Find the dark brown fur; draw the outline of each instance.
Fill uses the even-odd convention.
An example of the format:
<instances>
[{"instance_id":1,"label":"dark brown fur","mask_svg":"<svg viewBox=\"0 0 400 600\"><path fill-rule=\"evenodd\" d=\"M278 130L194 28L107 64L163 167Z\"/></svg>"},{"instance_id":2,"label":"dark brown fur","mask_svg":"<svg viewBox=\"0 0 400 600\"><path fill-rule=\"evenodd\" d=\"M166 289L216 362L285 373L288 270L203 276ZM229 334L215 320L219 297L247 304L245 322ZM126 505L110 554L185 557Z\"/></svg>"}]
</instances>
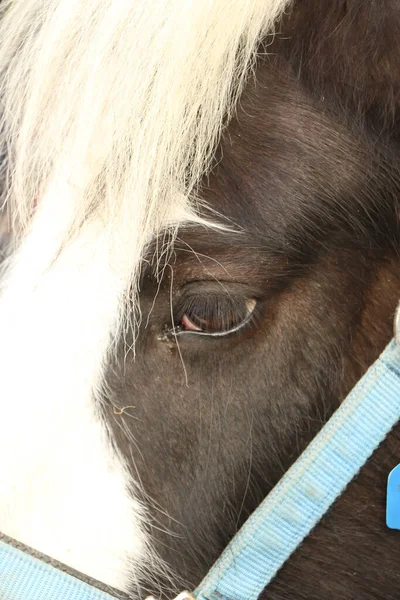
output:
<instances>
[{"instance_id":1,"label":"dark brown fur","mask_svg":"<svg viewBox=\"0 0 400 600\"><path fill-rule=\"evenodd\" d=\"M136 361L125 344L117 361L110 366L105 411L118 444L137 479L142 483L152 519L151 532L158 550L171 569L177 587L194 587L247 517L302 451L391 337L394 312L400 296L399 228L400 164L399 131L400 5L395 1L297 0L259 61L255 79L250 80L239 105L237 115L226 130L212 174L203 186L203 198L230 224L240 228L240 233L219 233L195 228L182 231L160 283L155 275L151 252L143 276L141 292L142 323L136 348ZM264 597L270 600L390 600L400 596L400 533L385 528L385 490L387 474L400 459L400 437L396 428L336 504L275 578ZM226 338L214 339L185 334L176 340L169 330L178 319L188 286L204 296L225 291L237 298L257 298L256 318L251 326Z\"/></svg>"}]
</instances>

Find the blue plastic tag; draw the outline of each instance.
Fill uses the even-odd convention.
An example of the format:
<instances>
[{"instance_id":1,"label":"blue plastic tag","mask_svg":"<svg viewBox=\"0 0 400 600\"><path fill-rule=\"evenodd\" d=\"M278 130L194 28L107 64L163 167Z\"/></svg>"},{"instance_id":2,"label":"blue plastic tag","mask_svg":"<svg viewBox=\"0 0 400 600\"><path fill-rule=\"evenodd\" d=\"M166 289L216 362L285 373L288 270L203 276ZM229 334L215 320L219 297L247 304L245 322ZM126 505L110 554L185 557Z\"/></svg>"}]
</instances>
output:
<instances>
[{"instance_id":1,"label":"blue plastic tag","mask_svg":"<svg viewBox=\"0 0 400 600\"><path fill-rule=\"evenodd\" d=\"M400 530L400 463L391 471L388 478L387 491L386 518L386 523L389 528Z\"/></svg>"}]
</instances>

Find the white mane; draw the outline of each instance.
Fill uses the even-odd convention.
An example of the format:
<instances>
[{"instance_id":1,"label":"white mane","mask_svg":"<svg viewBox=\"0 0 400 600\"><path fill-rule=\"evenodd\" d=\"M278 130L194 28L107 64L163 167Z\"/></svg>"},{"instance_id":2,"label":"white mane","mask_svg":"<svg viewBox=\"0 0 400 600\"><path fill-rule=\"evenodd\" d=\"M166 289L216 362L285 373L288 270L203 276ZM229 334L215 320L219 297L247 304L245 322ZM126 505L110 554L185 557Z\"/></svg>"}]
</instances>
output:
<instances>
[{"instance_id":1,"label":"white mane","mask_svg":"<svg viewBox=\"0 0 400 600\"><path fill-rule=\"evenodd\" d=\"M128 490L129 481L121 461L110 448L93 399L101 387L105 361L123 311L126 293L135 282L144 248L159 230L190 220L199 222L194 201L199 181L208 169L224 122L231 115L261 38L269 32L289 0L9 0L2 3L3 16L0 25L0 90L1 112L0 146L7 149L8 163L4 198L20 244L2 281L0 301L0 344L2 426L0 480L0 530L86 573L125 590L130 583L129 573L137 574L144 567L150 567L151 553L143 528L143 512Z\"/></svg>"}]
</instances>

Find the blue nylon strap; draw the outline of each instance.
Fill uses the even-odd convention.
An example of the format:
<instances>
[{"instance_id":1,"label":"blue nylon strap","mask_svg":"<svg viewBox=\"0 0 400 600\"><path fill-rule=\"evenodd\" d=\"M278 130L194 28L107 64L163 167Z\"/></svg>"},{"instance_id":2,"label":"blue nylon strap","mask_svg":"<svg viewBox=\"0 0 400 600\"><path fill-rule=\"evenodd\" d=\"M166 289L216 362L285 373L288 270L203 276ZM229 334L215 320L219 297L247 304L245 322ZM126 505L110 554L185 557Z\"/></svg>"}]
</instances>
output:
<instances>
[{"instance_id":1,"label":"blue nylon strap","mask_svg":"<svg viewBox=\"0 0 400 600\"><path fill-rule=\"evenodd\" d=\"M116 598L42 561L0 540L0 600L116 600Z\"/></svg>"},{"instance_id":2,"label":"blue nylon strap","mask_svg":"<svg viewBox=\"0 0 400 600\"><path fill-rule=\"evenodd\" d=\"M400 418L400 347L393 340L379 358L359 382L329 421L259 507L251 516L223 553L194 593L197 600L256 600L280 568L322 517Z\"/></svg>"}]
</instances>

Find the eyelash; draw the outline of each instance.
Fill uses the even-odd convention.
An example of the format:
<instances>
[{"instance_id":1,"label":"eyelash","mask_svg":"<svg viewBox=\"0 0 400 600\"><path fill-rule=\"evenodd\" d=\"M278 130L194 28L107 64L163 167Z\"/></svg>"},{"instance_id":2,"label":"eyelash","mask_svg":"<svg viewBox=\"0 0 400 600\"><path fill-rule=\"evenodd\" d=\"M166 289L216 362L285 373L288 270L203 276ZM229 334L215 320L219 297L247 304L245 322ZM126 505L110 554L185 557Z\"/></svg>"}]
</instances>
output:
<instances>
[{"instance_id":1,"label":"eyelash","mask_svg":"<svg viewBox=\"0 0 400 600\"><path fill-rule=\"evenodd\" d=\"M243 330L253 323L256 315L256 311L257 303L255 299L250 299L236 296L220 295L213 294L209 295L201 294L203 295L191 295L184 299L178 310L175 311L174 327L172 331L174 335L184 335L191 334L212 337L223 337ZM182 322L186 317L186 323L194 326L191 328L183 328ZM205 327L208 323L212 323L209 328Z\"/></svg>"}]
</instances>

